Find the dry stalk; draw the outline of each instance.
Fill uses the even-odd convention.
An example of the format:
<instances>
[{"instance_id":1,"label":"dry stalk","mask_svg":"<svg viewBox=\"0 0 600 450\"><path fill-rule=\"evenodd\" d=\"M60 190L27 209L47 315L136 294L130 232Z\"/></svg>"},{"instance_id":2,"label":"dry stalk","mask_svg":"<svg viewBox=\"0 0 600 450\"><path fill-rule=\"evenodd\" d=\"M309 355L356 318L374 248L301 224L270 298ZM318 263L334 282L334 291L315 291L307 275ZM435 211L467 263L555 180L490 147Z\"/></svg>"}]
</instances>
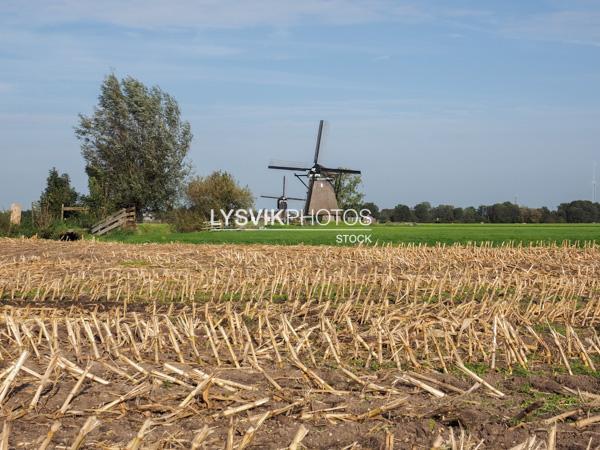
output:
<instances>
[{"instance_id":1,"label":"dry stalk","mask_svg":"<svg viewBox=\"0 0 600 450\"><path fill-rule=\"evenodd\" d=\"M473 379L487 388L496 396L501 398L506 396L505 394L495 388L483 379L469 369L465 367L462 362L457 362L457 367L462 371Z\"/></svg>"},{"instance_id":2,"label":"dry stalk","mask_svg":"<svg viewBox=\"0 0 600 450\"><path fill-rule=\"evenodd\" d=\"M222 412L221 414L223 417L227 417L232 416L241 412L261 406L269 402L271 398L267 397L237 407L229 408Z\"/></svg>"},{"instance_id":3,"label":"dry stalk","mask_svg":"<svg viewBox=\"0 0 600 450\"><path fill-rule=\"evenodd\" d=\"M62 406L59 411L58 415L64 415L68 408L70 403L75 396L79 390L85 379L88 374L90 367L89 363L88 365L75 384L67 396Z\"/></svg>"},{"instance_id":4,"label":"dry stalk","mask_svg":"<svg viewBox=\"0 0 600 450\"><path fill-rule=\"evenodd\" d=\"M35 408L44 389L57 363L59 355L58 353L55 353L50 360L45 372L41 379L38 387L30 403L29 408Z\"/></svg>"},{"instance_id":5,"label":"dry stalk","mask_svg":"<svg viewBox=\"0 0 600 450\"><path fill-rule=\"evenodd\" d=\"M100 421L94 416L90 416L85 422L79 431L73 443L69 448L69 450L78 450L83 444L88 434L92 431L98 426L100 425Z\"/></svg>"},{"instance_id":6,"label":"dry stalk","mask_svg":"<svg viewBox=\"0 0 600 450\"><path fill-rule=\"evenodd\" d=\"M4 422L2 430L2 435L0 438L0 450L9 450L9 439L11 428L11 422L8 418Z\"/></svg>"},{"instance_id":7,"label":"dry stalk","mask_svg":"<svg viewBox=\"0 0 600 450\"><path fill-rule=\"evenodd\" d=\"M288 450L298 450L300 447L302 440L305 438L309 431L305 426L301 424L294 436L288 448Z\"/></svg>"},{"instance_id":8,"label":"dry stalk","mask_svg":"<svg viewBox=\"0 0 600 450\"><path fill-rule=\"evenodd\" d=\"M153 425L152 419L146 419L139 430L135 437L127 444L126 450L137 450L141 447L144 438L147 433L149 428Z\"/></svg>"},{"instance_id":9,"label":"dry stalk","mask_svg":"<svg viewBox=\"0 0 600 450\"><path fill-rule=\"evenodd\" d=\"M0 404L1 406L10 390L10 386L16 377L18 373L29 356L29 352L25 349L20 355L18 359L7 376L0 388Z\"/></svg>"},{"instance_id":10,"label":"dry stalk","mask_svg":"<svg viewBox=\"0 0 600 450\"><path fill-rule=\"evenodd\" d=\"M204 425L204 426L195 436L191 444L191 450L196 450L200 449L202 444L213 431L214 430L210 429L208 425Z\"/></svg>"},{"instance_id":11,"label":"dry stalk","mask_svg":"<svg viewBox=\"0 0 600 450\"><path fill-rule=\"evenodd\" d=\"M45 438L38 448L38 450L46 450L50 444L53 438L56 433L61 427L61 422L59 421L55 421L51 426Z\"/></svg>"},{"instance_id":12,"label":"dry stalk","mask_svg":"<svg viewBox=\"0 0 600 450\"><path fill-rule=\"evenodd\" d=\"M356 416L356 421L361 421L383 414L400 406L406 403L409 397L403 397L392 401L379 407L373 408L362 414Z\"/></svg>"}]
</instances>

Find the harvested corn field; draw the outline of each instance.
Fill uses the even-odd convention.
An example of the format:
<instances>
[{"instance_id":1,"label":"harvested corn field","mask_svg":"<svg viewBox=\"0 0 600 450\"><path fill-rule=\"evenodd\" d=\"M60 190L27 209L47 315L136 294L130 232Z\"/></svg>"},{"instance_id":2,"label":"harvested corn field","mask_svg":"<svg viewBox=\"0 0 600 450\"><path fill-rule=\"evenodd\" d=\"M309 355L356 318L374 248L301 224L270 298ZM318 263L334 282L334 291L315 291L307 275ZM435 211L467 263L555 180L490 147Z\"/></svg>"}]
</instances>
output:
<instances>
[{"instance_id":1,"label":"harvested corn field","mask_svg":"<svg viewBox=\"0 0 600 450\"><path fill-rule=\"evenodd\" d=\"M489 246L411 246L362 248L246 246L135 245L89 242L68 243L0 239L0 366L1 448L363 448L595 448L600 445L600 339L596 332L600 319L600 246L493 247Z\"/></svg>"}]
</instances>

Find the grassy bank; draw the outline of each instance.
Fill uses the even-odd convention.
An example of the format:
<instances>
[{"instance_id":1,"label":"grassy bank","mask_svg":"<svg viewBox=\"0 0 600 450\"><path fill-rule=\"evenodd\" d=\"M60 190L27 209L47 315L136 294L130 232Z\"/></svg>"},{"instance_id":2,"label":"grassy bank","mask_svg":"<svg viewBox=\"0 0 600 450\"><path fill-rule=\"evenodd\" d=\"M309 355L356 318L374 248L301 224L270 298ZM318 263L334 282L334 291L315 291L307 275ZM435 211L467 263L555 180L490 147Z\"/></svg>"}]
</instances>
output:
<instances>
[{"instance_id":1,"label":"grassy bank","mask_svg":"<svg viewBox=\"0 0 600 450\"><path fill-rule=\"evenodd\" d=\"M145 224L138 226L137 231L125 233L118 232L102 239L133 243L158 243L162 242L209 243L283 244L342 245L337 235L369 235L372 243L419 243L431 245L438 243L492 242L498 244L505 242L536 243L560 243L564 241L577 242L594 241L600 244L600 224L434 224L402 225L375 225L368 228L358 227L340 229L333 227L274 228L266 230L175 233L165 224Z\"/></svg>"}]
</instances>

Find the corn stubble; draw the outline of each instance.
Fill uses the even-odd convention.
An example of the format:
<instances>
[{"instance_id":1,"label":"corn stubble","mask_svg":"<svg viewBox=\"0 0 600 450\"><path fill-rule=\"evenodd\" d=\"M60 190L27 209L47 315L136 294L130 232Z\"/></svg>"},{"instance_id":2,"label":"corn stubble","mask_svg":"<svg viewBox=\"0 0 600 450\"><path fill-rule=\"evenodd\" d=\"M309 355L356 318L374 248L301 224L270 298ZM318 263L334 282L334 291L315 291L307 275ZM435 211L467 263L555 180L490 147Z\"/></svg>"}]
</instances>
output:
<instances>
[{"instance_id":1,"label":"corn stubble","mask_svg":"<svg viewBox=\"0 0 600 450\"><path fill-rule=\"evenodd\" d=\"M4 424L0 446L35 448L260 448L318 448L323 426L335 429L346 424L362 427L352 443L331 441L330 447L369 448L364 436L375 436L382 448L394 448L393 424L412 418L432 418L439 405L454 405L463 402L505 401L510 395L495 374L552 369L571 374L577 369L595 373L600 356L600 338L596 331L600 318L600 246L413 246L357 248L243 246L143 245L85 242L67 243L3 239L0 243L0 299L4 300L0 315L0 403ZM600 400L593 392L574 391L581 404L537 422L517 448L555 448L561 440L560 424L584 431L600 421L592 412ZM429 448L489 448L493 445L473 432L440 420L423 440Z\"/></svg>"}]
</instances>

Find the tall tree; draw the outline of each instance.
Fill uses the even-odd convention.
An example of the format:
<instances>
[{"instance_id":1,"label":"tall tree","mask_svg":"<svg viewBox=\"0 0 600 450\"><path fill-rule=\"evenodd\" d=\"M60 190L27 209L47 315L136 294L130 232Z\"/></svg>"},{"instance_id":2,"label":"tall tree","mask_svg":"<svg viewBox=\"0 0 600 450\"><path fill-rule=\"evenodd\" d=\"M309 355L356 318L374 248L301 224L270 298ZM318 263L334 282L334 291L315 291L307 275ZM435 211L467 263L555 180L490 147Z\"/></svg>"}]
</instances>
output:
<instances>
[{"instance_id":1,"label":"tall tree","mask_svg":"<svg viewBox=\"0 0 600 450\"><path fill-rule=\"evenodd\" d=\"M360 187L362 180L360 175L350 174L339 174L335 180L335 190L339 208L346 210L349 209L354 209L359 210L363 203L364 195L360 189Z\"/></svg>"},{"instance_id":2,"label":"tall tree","mask_svg":"<svg viewBox=\"0 0 600 450\"><path fill-rule=\"evenodd\" d=\"M98 103L91 116L80 115L80 121L75 130L80 141L89 181L92 206L109 208L135 206L139 216L145 212L161 212L169 209L176 203L189 169L186 159L192 137L189 123L181 120L179 106L174 98L157 87L149 88L131 76L119 81L114 74L109 74L102 83Z\"/></svg>"},{"instance_id":3,"label":"tall tree","mask_svg":"<svg viewBox=\"0 0 600 450\"><path fill-rule=\"evenodd\" d=\"M55 218L60 216L62 205L69 206L75 205L79 197L79 195L73 187L71 187L69 175L66 173L60 174L54 166L49 172L46 182L46 186L40 197L40 205L44 208Z\"/></svg>"}]
</instances>

